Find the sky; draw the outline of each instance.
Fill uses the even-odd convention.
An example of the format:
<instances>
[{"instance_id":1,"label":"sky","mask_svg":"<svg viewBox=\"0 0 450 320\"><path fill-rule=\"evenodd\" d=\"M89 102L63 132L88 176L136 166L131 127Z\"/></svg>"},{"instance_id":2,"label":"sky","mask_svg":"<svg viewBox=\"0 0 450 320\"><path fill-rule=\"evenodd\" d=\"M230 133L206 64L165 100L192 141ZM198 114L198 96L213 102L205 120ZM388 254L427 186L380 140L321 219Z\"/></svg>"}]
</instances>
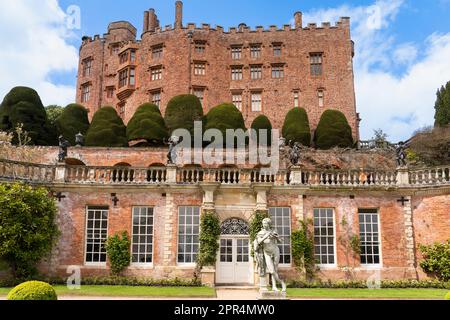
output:
<instances>
[{"instance_id":1,"label":"sky","mask_svg":"<svg viewBox=\"0 0 450 320\"><path fill-rule=\"evenodd\" d=\"M356 45L354 63L357 109L361 116L361 139L371 139L374 129L382 129L391 141L407 140L417 129L434 124L434 105L437 89L450 80L450 0L355 0L351 1L311 0L218 0L212 1L184 0L183 22L208 23L226 28L236 26L242 22L252 27L261 26L292 24L294 11L303 11L305 25L310 22L329 22L333 24L342 16L350 16L352 37ZM65 105L74 101L79 48L82 35L104 34L110 21L129 20L138 30L142 30L143 11L154 7L162 25L174 24L174 1L162 0L145 1L141 0L114 1L110 0L0 0L0 100L14 86L23 85L35 88L39 93L45 105Z\"/></svg>"}]
</instances>

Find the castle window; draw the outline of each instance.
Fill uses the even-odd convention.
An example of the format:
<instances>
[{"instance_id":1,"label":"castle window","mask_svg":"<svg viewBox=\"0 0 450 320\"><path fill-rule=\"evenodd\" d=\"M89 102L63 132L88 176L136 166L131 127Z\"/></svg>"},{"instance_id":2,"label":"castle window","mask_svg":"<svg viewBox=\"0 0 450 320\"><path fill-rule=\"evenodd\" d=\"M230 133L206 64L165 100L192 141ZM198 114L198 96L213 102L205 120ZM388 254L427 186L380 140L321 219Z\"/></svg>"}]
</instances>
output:
<instances>
[{"instance_id":1,"label":"castle window","mask_svg":"<svg viewBox=\"0 0 450 320\"><path fill-rule=\"evenodd\" d=\"M130 68L130 73L129 84L130 86L134 86L135 84L135 70L134 68Z\"/></svg>"},{"instance_id":2,"label":"castle window","mask_svg":"<svg viewBox=\"0 0 450 320\"><path fill-rule=\"evenodd\" d=\"M119 115L119 116L123 118L125 114L125 102L122 102L117 105L117 111Z\"/></svg>"},{"instance_id":3,"label":"castle window","mask_svg":"<svg viewBox=\"0 0 450 320\"><path fill-rule=\"evenodd\" d=\"M241 112L242 110L242 93L233 93L232 96L232 102Z\"/></svg>"},{"instance_id":4,"label":"castle window","mask_svg":"<svg viewBox=\"0 0 450 320\"><path fill-rule=\"evenodd\" d=\"M269 212L273 223L273 227L277 232L283 242L279 245L280 251L280 264L291 264L291 210L289 207L277 207L275 208L269 208Z\"/></svg>"},{"instance_id":5,"label":"castle window","mask_svg":"<svg viewBox=\"0 0 450 320\"><path fill-rule=\"evenodd\" d=\"M162 66L159 66L151 68L151 79L152 81L161 80L162 78Z\"/></svg>"},{"instance_id":6,"label":"castle window","mask_svg":"<svg viewBox=\"0 0 450 320\"><path fill-rule=\"evenodd\" d=\"M163 45L161 44L152 47L152 58L155 59L161 58L163 54Z\"/></svg>"},{"instance_id":7,"label":"castle window","mask_svg":"<svg viewBox=\"0 0 450 320\"><path fill-rule=\"evenodd\" d=\"M91 74L92 67L92 63L93 59L91 58L86 58L88 59L84 59L82 63L83 65L82 73L83 77L90 76Z\"/></svg>"},{"instance_id":8,"label":"castle window","mask_svg":"<svg viewBox=\"0 0 450 320\"><path fill-rule=\"evenodd\" d=\"M251 95L251 108L253 112L258 112L262 111L262 92L253 92Z\"/></svg>"},{"instance_id":9,"label":"castle window","mask_svg":"<svg viewBox=\"0 0 450 320\"><path fill-rule=\"evenodd\" d=\"M323 71L323 67L322 64L323 60L323 56L322 53L313 53L311 54L310 55L311 75L314 76L321 76Z\"/></svg>"},{"instance_id":10,"label":"castle window","mask_svg":"<svg viewBox=\"0 0 450 320\"><path fill-rule=\"evenodd\" d=\"M242 46L232 46L231 49L231 56L233 60L237 60L242 58Z\"/></svg>"},{"instance_id":11,"label":"castle window","mask_svg":"<svg viewBox=\"0 0 450 320\"><path fill-rule=\"evenodd\" d=\"M197 75L205 75L206 73L206 63L204 62L195 62L194 65L194 74Z\"/></svg>"},{"instance_id":12,"label":"castle window","mask_svg":"<svg viewBox=\"0 0 450 320\"><path fill-rule=\"evenodd\" d=\"M319 107L324 107L324 90L320 89L319 91L318 89L318 97L319 103Z\"/></svg>"},{"instance_id":13,"label":"castle window","mask_svg":"<svg viewBox=\"0 0 450 320\"><path fill-rule=\"evenodd\" d=\"M324 209L314 209L314 251L315 255L316 263L322 265L334 265L336 261L335 258L335 240L334 233L335 235L334 224L335 226L334 218L334 214L333 209Z\"/></svg>"},{"instance_id":14,"label":"castle window","mask_svg":"<svg viewBox=\"0 0 450 320\"><path fill-rule=\"evenodd\" d=\"M284 76L284 66L282 65L273 65L272 68L272 78L276 79L283 78Z\"/></svg>"},{"instance_id":15,"label":"castle window","mask_svg":"<svg viewBox=\"0 0 450 320\"><path fill-rule=\"evenodd\" d=\"M299 106L299 91L294 91L293 95L294 97L294 107L298 108Z\"/></svg>"},{"instance_id":16,"label":"castle window","mask_svg":"<svg viewBox=\"0 0 450 320\"><path fill-rule=\"evenodd\" d=\"M134 50L130 50L130 62L132 63L136 62L136 50L132 49Z\"/></svg>"},{"instance_id":17,"label":"castle window","mask_svg":"<svg viewBox=\"0 0 450 320\"><path fill-rule=\"evenodd\" d=\"M132 263L141 264L149 264L153 262L153 247L154 213L154 209L150 207L133 207L132 247Z\"/></svg>"},{"instance_id":18,"label":"castle window","mask_svg":"<svg viewBox=\"0 0 450 320\"><path fill-rule=\"evenodd\" d=\"M282 52L282 44L280 43L274 43L273 46L273 52L274 56L281 56Z\"/></svg>"},{"instance_id":19,"label":"castle window","mask_svg":"<svg viewBox=\"0 0 450 320\"><path fill-rule=\"evenodd\" d=\"M119 88L121 88L127 85L128 83L128 69L122 70L124 71L119 72Z\"/></svg>"},{"instance_id":20,"label":"castle window","mask_svg":"<svg viewBox=\"0 0 450 320\"><path fill-rule=\"evenodd\" d=\"M118 44L114 44L113 46L112 44L111 51L111 55L114 55L119 53L120 48Z\"/></svg>"},{"instance_id":21,"label":"castle window","mask_svg":"<svg viewBox=\"0 0 450 320\"><path fill-rule=\"evenodd\" d=\"M206 49L206 42L204 41L195 41L195 52L200 53L204 53Z\"/></svg>"},{"instance_id":22,"label":"castle window","mask_svg":"<svg viewBox=\"0 0 450 320\"><path fill-rule=\"evenodd\" d=\"M83 102L84 103L89 101L90 97L91 85L89 84L84 84L86 85L82 85L81 90L81 102Z\"/></svg>"},{"instance_id":23,"label":"castle window","mask_svg":"<svg viewBox=\"0 0 450 320\"><path fill-rule=\"evenodd\" d=\"M128 62L128 51L127 51L123 53L119 56L119 62L120 64L124 64L124 63Z\"/></svg>"},{"instance_id":24,"label":"castle window","mask_svg":"<svg viewBox=\"0 0 450 320\"><path fill-rule=\"evenodd\" d=\"M251 58L252 58L256 59L261 57L261 54L262 48L260 44L254 44L250 46L250 50Z\"/></svg>"},{"instance_id":25,"label":"castle window","mask_svg":"<svg viewBox=\"0 0 450 320\"><path fill-rule=\"evenodd\" d=\"M241 66L232 66L231 69L231 76L232 80L242 80L243 78L243 67Z\"/></svg>"},{"instance_id":26,"label":"castle window","mask_svg":"<svg viewBox=\"0 0 450 320\"><path fill-rule=\"evenodd\" d=\"M107 90L107 98L109 99L113 98L114 94L114 92L115 88L113 87L107 87L106 92Z\"/></svg>"},{"instance_id":27,"label":"castle window","mask_svg":"<svg viewBox=\"0 0 450 320\"><path fill-rule=\"evenodd\" d=\"M86 264L106 264L106 252L105 243L107 239L108 235L108 207L87 207L86 222L86 235L85 260Z\"/></svg>"},{"instance_id":28,"label":"castle window","mask_svg":"<svg viewBox=\"0 0 450 320\"><path fill-rule=\"evenodd\" d=\"M151 102L160 108L161 104L161 90L159 90L151 93Z\"/></svg>"},{"instance_id":29,"label":"castle window","mask_svg":"<svg viewBox=\"0 0 450 320\"><path fill-rule=\"evenodd\" d=\"M254 65L250 66L250 71L251 79L254 80L258 79L262 79L262 65Z\"/></svg>"},{"instance_id":30,"label":"castle window","mask_svg":"<svg viewBox=\"0 0 450 320\"><path fill-rule=\"evenodd\" d=\"M377 209L359 209L360 242L360 247L361 251L360 256L362 266L363 265L375 265L380 264L380 245L379 222L379 215Z\"/></svg>"},{"instance_id":31,"label":"castle window","mask_svg":"<svg viewBox=\"0 0 450 320\"><path fill-rule=\"evenodd\" d=\"M203 107L204 103L204 99L205 89L203 88L194 88L194 95L197 96L197 97L200 101Z\"/></svg>"},{"instance_id":32,"label":"castle window","mask_svg":"<svg viewBox=\"0 0 450 320\"><path fill-rule=\"evenodd\" d=\"M178 208L178 249L177 262L181 264L192 264L196 262L199 248L200 218L200 207L182 206Z\"/></svg>"}]
</instances>

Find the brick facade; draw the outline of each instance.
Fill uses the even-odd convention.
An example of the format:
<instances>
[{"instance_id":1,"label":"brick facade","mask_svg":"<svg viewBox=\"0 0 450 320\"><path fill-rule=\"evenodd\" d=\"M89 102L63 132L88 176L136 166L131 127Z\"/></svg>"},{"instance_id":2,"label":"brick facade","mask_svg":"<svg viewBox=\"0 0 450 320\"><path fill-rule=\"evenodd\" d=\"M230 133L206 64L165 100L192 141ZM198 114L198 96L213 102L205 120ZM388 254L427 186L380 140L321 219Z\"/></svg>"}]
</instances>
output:
<instances>
[{"instance_id":1,"label":"brick facade","mask_svg":"<svg viewBox=\"0 0 450 320\"><path fill-rule=\"evenodd\" d=\"M113 22L104 36L84 37L80 52L77 91L77 102L86 106L90 111L90 119L100 106L112 105L127 124L139 105L151 101L159 94L160 106L163 115L169 100L176 95L203 91L203 104L205 112L222 102L232 102L232 94L242 95L242 112L248 128L258 115L266 114L275 128L281 128L286 114L295 104L294 99L298 99L298 105L307 109L312 131L316 128L321 115L327 109L337 109L345 114L353 131L355 139L359 138L358 116L356 110L353 69L353 45L350 34L350 20L344 17L334 26L324 22L320 27L313 23L303 28L301 13L295 13L295 26L286 25L280 29L273 25L267 30L260 26L253 30L244 24L226 31L220 26L213 28L208 24L197 26L191 23L182 25L182 4L178 1L175 26L161 27L153 9L144 13L144 29L140 40L136 39L137 30L129 22ZM311 74L311 54L322 53L322 74L315 76ZM119 86L121 71L135 69L134 84ZM251 98L252 93L262 93L262 111L252 111ZM242 80L232 80L231 72L233 67L242 67ZM251 79L251 66L261 67L261 79ZM272 67L281 67L285 75L281 78L272 78ZM232 59L232 47L239 47L241 51L239 59ZM85 87L89 87L89 99L82 98L82 92ZM155 75L152 81L152 70L161 68L161 78ZM251 54L252 46L260 46L260 53ZM319 90L324 94L323 107L319 102ZM128 59L120 60L119 56L128 52ZM204 71L195 72L195 65L200 65ZM153 53L161 45L162 55ZM131 59L130 50L135 50L135 58ZM282 52L274 54L278 45Z\"/></svg>"}]
</instances>

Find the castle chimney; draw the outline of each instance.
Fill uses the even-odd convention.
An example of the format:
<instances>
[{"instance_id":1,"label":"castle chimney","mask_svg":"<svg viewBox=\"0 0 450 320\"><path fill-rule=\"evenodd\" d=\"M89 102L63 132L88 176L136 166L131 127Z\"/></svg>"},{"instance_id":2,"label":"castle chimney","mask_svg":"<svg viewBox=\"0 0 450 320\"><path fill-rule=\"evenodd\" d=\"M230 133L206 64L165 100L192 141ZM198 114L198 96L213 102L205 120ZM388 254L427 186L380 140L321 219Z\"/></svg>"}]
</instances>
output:
<instances>
[{"instance_id":1,"label":"castle chimney","mask_svg":"<svg viewBox=\"0 0 450 320\"><path fill-rule=\"evenodd\" d=\"M144 33L148 31L149 27L149 13L150 12L146 11L144 13L143 33Z\"/></svg>"},{"instance_id":2,"label":"castle chimney","mask_svg":"<svg viewBox=\"0 0 450 320\"><path fill-rule=\"evenodd\" d=\"M176 7L175 24L175 29L181 29L182 27L182 17L183 5L182 1L177 1L176 3Z\"/></svg>"},{"instance_id":3,"label":"castle chimney","mask_svg":"<svg viewBox=\"0 0 450 320\"><path fill-rule=\"evenodd\" d=\"M154 32L157 26L157 17L154 9L150 9L149 11L148 28L149 31Z\"/></svg>"},{"instance_id":4,"label":"castle chimney","mask_svg":"<svg viewBox=\"0 0 450 320\"><path fill-rule=\"evenodd\" d=\"M294 14L295 22L295 29L302 29L302 12L297 12Z\"/></svg>"}]
</instances>

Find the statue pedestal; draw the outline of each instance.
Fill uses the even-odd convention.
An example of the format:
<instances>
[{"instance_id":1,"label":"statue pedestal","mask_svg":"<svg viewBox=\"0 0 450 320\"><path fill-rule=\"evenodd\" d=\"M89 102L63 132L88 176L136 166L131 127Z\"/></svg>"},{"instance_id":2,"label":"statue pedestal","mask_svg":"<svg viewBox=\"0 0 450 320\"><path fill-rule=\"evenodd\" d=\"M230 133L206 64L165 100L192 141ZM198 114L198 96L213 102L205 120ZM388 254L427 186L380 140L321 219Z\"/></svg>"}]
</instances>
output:
<instances>
[{"instance_id":1,"label":"statue pedestal","mask_svg":"<svg viewBox=\"0 0 450 320\"><path fill-rule=\"evenodd\" d=\"M258 300L289 300L286 296L286 292L276 291L260 290L260 292Z\"/></svg>"}]
</instances>

